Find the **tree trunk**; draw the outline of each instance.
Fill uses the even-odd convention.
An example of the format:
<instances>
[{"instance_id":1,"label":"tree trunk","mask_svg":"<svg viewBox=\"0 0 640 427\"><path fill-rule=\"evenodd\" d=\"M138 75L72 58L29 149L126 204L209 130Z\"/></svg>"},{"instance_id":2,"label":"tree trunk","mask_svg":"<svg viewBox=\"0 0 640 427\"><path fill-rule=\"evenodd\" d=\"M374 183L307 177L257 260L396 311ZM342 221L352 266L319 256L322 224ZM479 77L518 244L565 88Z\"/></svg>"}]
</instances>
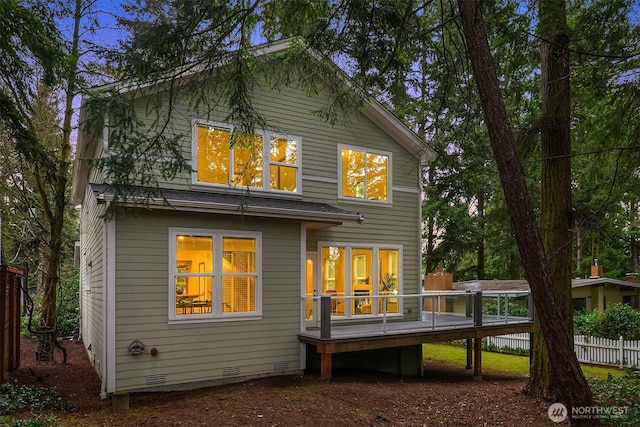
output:
<instances>
[{"instance_id":1,"label":"tree trunk","mask_svg":"<svg viewBox=\"0 0 640 427\"><path fill-rule=\"evenodd\" d=\"M50 201L46 186L45 179L42 173L36 173L36 180L39 193L42 201L45 223L48 228L49 239L46 250L45 273L43 293L41 321L41 330L45 332L49 330L52 332L39 334L38 357L42 360L52 360L54 347L62 349L66 363L66 352L57 343L56 327L57 323L57 291L59 283L59 268L61 259L62 237L65 211L67 207L66 189L68 184L70 169L70 161L72 149L70 141L72 129L71 121L73 114L73 100L76 94L77 72L79 53L79 39L80 23L82 15L82 0L75 0L74 29L66 80L65 108L57 168Z\"/></svg>"},{"instance_id":2,"label":"tree trunk","mask_svg":"<svg viewBox=\"0 0 640 427\"><path fill-rule=\"evenodd\" d=\"M477 190L477 206L479 226L479 238L477 250L477 280L485 280L485 241L484 237L485 229L485 220L484 216L485 204L485 194L484 190Z\"/></svg>"},{"instance_id":3,"label":"tree trunk","mask_svg":"<svg viewBox=\"0 0 640 427\"><path fill-rule=\"evenodd\" d=\"M55 254L53 251L53 246L47 254L45 276L43 284L42 303L42 307L38 338L38 347L36 356L38 360L47 361L53 360L54 351L56 340L56 334L57 314L56 310L57 304L57 288L59 280L58 274L59 254L59 249Z\"/></svg>"},{"instance_id":4,"label":"tree trunk","mask_svg":"<svg viewBox=\"0 0 640 427\"><path fill-rule=\"evenodd\" d=\"M631 199L629 202L629 216L630 244L630 273L638 273L638 259L639 255L638 246L638 241L635 234L638 227L638 212L640 207L640 203L635 199Z\"/></svg>"},{"instance_id":5,"label":"tree trunk","mask_svg":"<svg viewBox=\"0 0 640 427\"><path fill-rule=\"evenodd\" d=\"M429 213L427 219L427 226L426 224L427 231L426 254L426 260L425 265L426 269L425 273L427 274L434 271L436 266L433 258L433 254L435 246L435 219L433 213ZM434 177L436 172L434 167L433 162L429 165L428 184L429 188L431 188L435 181Z\"/></svg>"},{"instance_id":6,"label":"tree trunk","mask_svg":"<svg viewBox=\"0 0 640 427\"><path fill-rule=\"evenodd\" d=\"M541 0L539 8L539 25L542 38L541 49L541 81L542 121L541 136L542 152L540 225L541 233L559 309L563 312L566 328L573 337L572 300L571 296L572 256L572 229L570 121L570 98L569 39L566 29L566 13L564 1L553 0L549 1ZM550 372L549 354L544 340L534 340L532 352L531 375L527 390L530 395L556 401L560 395L560 391ZM542 331L540 318L536 318L536 333L538 337Z\"/></svg>"},{"instance_id":7,"label":"tree trunk","mask_svg":"<svg viewBox=\"0 0 640 427\"><path fill-rule=\"evenodd\" d=\"M580 272L581 264L583 256L583 250L582 246L583 244L582 229L578 226L576 236L577 234L576 240L577 238L576 247L577 245L576 262L576 270L578 273Z\"/></svg>"},{"instance_id":8,"label":"tree trunk","mask_svg":"<svg viewBox=\"0 0 640 427\"><path fill-rule=\"evenodd\" d=\"M582 372L573 349L573 338L568 330L564 312L556 295L551 278L551 271L526 185L523 169L515 150L515 143L492 57L482 16L480 0L458 0L462 21L462 26L467 48L483 109L492 147L510 216L516 237L526 277L530 285L537 315L540 321L542 336L550 356L550 373L553 377L560 393L559 400L566 405L570 413L572 407L592 407L593 401L588 384ZM597 420L571 419L572 425L598 425Z\"/></svg>"}]
</instances>

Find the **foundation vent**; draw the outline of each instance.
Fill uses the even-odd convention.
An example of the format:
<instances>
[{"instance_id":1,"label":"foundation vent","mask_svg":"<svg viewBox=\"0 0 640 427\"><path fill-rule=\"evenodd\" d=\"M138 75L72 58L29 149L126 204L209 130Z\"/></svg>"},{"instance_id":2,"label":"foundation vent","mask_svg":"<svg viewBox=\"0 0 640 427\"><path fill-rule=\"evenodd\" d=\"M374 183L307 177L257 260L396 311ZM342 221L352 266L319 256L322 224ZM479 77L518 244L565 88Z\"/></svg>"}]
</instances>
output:
<instances>
[{"instance_id":1,"label":"foundation vent","mask_svg":"<svg viewBox=\"0 0 640 427\"><path fill-rule=\"evenodd\" d=\"M162 373L163 374L155 374L147 376L147 384L150 385L164 384L166 381L166 374Z\"/></svg>"},{"instance_id":2,"label":"foundation vent","mask_svg":"<svg viewBox=\"0 0 640 427\"><path fill-rule=\"evenodd\" d=\"M282 362L277 362L273 364L273 371L281 371L288 370L289 368L289 362L287 361L280 361Z\"/></svg>"},{"instance_id":3,"label":"foundation vent","mask_svg":"<svg viewBox=\"0 0 640 427\"><path fill-rule=\"evenodd\" d=\"M240 373L240 368L238 367L227 367L223 369L223 376L228 376L226 377L233 376L238 376Z\"/></svg>"}]
</instances>

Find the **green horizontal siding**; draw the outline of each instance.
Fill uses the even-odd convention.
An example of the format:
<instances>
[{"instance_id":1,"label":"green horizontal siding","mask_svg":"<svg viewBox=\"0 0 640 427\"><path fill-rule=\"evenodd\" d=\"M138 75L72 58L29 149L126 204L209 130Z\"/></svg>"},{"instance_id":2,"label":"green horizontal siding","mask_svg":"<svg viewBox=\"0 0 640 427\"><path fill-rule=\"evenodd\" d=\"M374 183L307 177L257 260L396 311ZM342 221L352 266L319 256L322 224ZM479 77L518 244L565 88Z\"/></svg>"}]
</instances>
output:
<instances>
[{"instance_id":1,"label":"green horizontal siding","mask_svg":"<svg viewBox=\"0 0 640 427\"><path fill-rule=\"evenodd\" d=\"M82 208L80 222L81 261L80 266L81 286L79 290L80 296L82 319L82 337L85 347L92 346L88 351L90 360L99 374L102 374L100 364L104 355L105 347L103 332L103 315L104 309L103 292L104 288L103 283L105 268L103 249L104 222L100 217L104 209L97 204L89 188L86 188ZM87 277L85 258L86 252L90 255L92 264L90 277L91 285L90 290L86 290L84 285Z\"/></svg>"},{"instance_id":2,"label":"green horizontal siding","mask_svg":"<svg viewBox=\"0 0 640 427\"><path fill-rule=\"evenodd\" d=\"M168 212L142 215L136 219L117 222L116 272L116 389L134 390L147 387L148 375L165 374L167 379L166 385L192 381L217 380L224 378L223 369L231 367L240 367L240 375L259 375L273 372L273 364L286 364L298 370L300 357L298 340L300 308L300 223L295 221L287 222L249 218L242 222L239 218L214 215ZM262 281L263 319L189 324L168 324L168 233L169 227L179 227L258 231L262 233ZM155 347L160 351L156 358L147 353L137 356L128 355L127 347L135 339L142 341L148 348Z\"/></svg>"}]
</instances>

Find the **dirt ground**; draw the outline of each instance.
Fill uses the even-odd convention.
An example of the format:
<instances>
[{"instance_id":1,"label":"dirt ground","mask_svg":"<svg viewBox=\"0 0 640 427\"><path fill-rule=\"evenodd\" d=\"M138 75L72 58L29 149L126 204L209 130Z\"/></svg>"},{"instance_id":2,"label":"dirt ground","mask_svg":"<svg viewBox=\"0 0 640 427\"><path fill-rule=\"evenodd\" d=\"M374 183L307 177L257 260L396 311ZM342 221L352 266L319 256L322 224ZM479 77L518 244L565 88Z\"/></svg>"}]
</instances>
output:
<instances>
[{"instance_id":1,"label":"dirt ground","mask_svg":"<svg viewBox=\"0 0 640 427\"><path fill-rule=\"evenodd\" d=\"M11 375L13 381L47 387L56 387L67 409L54 412L56 424L62 426L347 426L537 426L568 425L552 423L547 414L549 403L527 397L522 392L527 379L498 373L483 372L483 381L473 381L471 372L465 369L427 362L424 376L420 378L405 378L370 372L336 371L331 381L320 380L317 371L300 376L282 376L186 392L131 394L129 411L113 412L110 399L101 400L99 394L101 381L91 367L83 345L75 341L64 341L68 354L68 363L63 366L61 353L57 352L55 362L35 362L35 341L22 339L21 368ZM33 414L19 414L20 418L34 418Z\"/></svg>"}]
</instances>

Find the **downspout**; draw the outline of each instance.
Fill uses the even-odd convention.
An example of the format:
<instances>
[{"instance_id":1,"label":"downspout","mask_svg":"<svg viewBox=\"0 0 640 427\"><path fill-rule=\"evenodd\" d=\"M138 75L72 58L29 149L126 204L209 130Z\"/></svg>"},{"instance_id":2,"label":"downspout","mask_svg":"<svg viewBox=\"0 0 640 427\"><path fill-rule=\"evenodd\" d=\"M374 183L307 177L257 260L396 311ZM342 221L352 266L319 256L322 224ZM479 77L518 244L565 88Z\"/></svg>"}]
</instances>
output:
<instances>
[{"instance_id":1,"label":"downspout","mask_svg":"<svg viewBox=\"0 0 640 427\"><path fill-rule=\"evenodd\" d=\"M103 274L102 299L103 303L102 312L102 350L101 373L101 377L100 398L104 400L108 397L106 389L107 385L107 340L108 334L107 312L108 305L107 292L107 288L109 281L108 274L109 270L107 267L109 263L108 254L109 254L108 249L109 245L108 241L109 235L108 231L107 221L103 221L103 251L102 262Z\"/></svg>"},{"instance_id":2,"label":"downspout","mask_svg":"<svg viewBox=\"0 0 640 427\"><path fill-rule=\"evenodd\" d=\"M103 237L102 241L103 247L102 260L103 276L103 287L102 291L103 303L102 322L103 320L102 343L101 383L100 394L101 399L105 399L108 397L107 388L107 366L108 360L107 353L108 343L107 345L108 335L108 310L109 304L107 291L109 282L109 241L108 222L103 220ZM109 119L106 117L102 131L102 139L103 143L101 157L107 157L109 148Z\"/></svg>"}]
</instances>

